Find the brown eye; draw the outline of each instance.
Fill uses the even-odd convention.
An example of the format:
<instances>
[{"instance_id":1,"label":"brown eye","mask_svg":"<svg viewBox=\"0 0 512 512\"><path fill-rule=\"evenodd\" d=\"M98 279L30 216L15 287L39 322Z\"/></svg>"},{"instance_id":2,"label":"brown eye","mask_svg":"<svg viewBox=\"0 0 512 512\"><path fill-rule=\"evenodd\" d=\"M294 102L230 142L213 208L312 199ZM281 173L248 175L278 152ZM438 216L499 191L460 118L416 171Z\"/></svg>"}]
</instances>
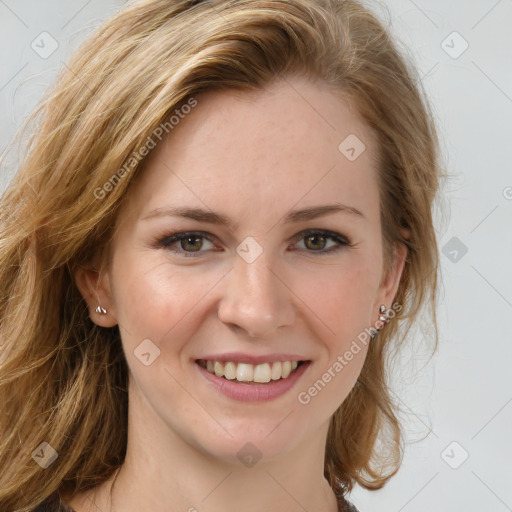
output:
<instances>
[{"instance_id":1,"label":"brown eye","mask_svg":"<svg viewBox=\"0 0 512 512\"><path fill-rule=\"evenodd\" d=\"M305 238L306 242L305 244L308 249L315 250L320 250L324 249L327 242L326 237L322 235L314 234L315 235L310 235L306 237Z\"/></svg>"},{"instance_id":2,"label":"brown eye","mask_svg":"<svg viewBox=\"0 0 512 512\"><path fill-rule=\"evenodd\" d=\"M201 249L201 248L203 244L202 237L194 236L188 236L190 237L182 238L180 241L180 245L183 250L196 252Z\"/></svg>"},{"instance_id":3,"label":"brown eye","mask_svg":"<svg viewBox=\"0 0 512 512\"><path fill-rule=\"evenodd\" d=\"M204 247L205 242L214 246L207 235L202 233L186 232L176 233L166 236L157 242L158 247L162 247L185 257L193 257L201 255L201 253L205 252L208 247Z\"/></svg>"},{"instance_id":4,"label":"brown eye","mask_svg":"<svg viewBox=\"0 0 512 512\"><path fill-rule=\"evenodd\" d=\"M351 245L350 241L344 236L334 232L319 230L309 230L299 234L297 238L299 239L299 243L303 241L305 250L310 253L318 253L319 256L336 252L346 247L350 247Z\"/></svg>"}]
</instances>

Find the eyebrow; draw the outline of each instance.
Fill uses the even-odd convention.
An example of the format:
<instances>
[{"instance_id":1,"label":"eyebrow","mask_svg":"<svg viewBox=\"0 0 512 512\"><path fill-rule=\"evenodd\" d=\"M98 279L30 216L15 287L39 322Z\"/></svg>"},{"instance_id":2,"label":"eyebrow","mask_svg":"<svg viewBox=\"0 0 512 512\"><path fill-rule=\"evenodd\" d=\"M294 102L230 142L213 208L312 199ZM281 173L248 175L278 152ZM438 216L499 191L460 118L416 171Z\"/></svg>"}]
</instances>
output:
<instances>
[{"instance_id":1,"label":"eyebrow","mask_svg":"<svg viewBox=\"0 0 512 512\"><path fill-rule=\"evenodd\" d=\"M158 208L149 212L142 217L141 220L148 220L157 217L163 217L168 216L185 218L193 220L227 227L231 230L236 230L239 225L226 216L212 211L199 208L177 207L168 206L170 207ZM326 205L316 206L298 210L291 211L284 216L284 223L297 223L303 221L314 219L337 213L343 213L364 219L366 218L362 212L351 206L338 203Z\"/></svg>"}]
</instances>

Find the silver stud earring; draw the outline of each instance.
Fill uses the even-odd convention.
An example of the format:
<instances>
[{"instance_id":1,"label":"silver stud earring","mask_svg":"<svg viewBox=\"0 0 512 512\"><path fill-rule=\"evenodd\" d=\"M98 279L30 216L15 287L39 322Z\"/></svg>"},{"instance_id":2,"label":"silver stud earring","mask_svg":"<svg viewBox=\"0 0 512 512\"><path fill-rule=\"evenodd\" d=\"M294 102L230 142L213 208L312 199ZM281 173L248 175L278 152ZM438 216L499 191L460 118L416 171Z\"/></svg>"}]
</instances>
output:
<instances>
[{"instance_id":1,"label":"silver stud earring","mask_svg":"<svg viewBox=\"0 0 512 512\"><path fill-rule=\"evenodd\" d=\"M385 323L385 324L389 323L390 318L389 315L389 309L383 304L382 304L379 309L379 314L380 312L379 319L380 321ZM377 328L370 328L371 334L371 338L374 339L377 335L380 330L384 327L384 324Z\"/></svg>"},{"instance_id":2,"label":"silver stud earring","mask_svg":"<svg viewBox=\"0 0 512 512\"><path fill-rule=\"evenodd\" d=\"M380 311L381 315L379 316L379 320L383 321L386 323L388 323L390 319L388 310L385 305L382 304L380 307Z\"/></svg>"},{"instance_id":3,"label":"silver stud earring","mask_svg":"<svg viewBox=\"0 0 512 512\"><path fill-rule=\"evenodd\" d=\"M102 307L99 305L98 305L95 311L100 314L104 314L103 315L107 313L107 310Z\"/></svg>"}]
</instances>

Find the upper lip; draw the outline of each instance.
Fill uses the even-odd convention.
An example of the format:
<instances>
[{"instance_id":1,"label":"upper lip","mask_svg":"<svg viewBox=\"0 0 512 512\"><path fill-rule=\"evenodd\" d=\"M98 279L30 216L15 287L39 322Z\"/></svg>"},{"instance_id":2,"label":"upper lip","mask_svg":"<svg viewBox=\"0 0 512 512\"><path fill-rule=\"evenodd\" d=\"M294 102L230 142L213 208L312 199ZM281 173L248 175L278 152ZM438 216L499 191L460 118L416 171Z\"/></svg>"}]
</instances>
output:
<instances>
[{"instance_id":1,"label":"upper lip","mask_svg":"<svg viewBox=\"0 0 512 512\"><path fill-rule=\"evenodd\" d=\"M230 362L251 364L256 365L266 363L276 362L297 361L297 362L310 360L308 358L294 354L271 354L258 356L237 352L232 352L230 353L226 353L210 355L199 358L196 360L205 360Z\"/></svg>"}]
</instances>

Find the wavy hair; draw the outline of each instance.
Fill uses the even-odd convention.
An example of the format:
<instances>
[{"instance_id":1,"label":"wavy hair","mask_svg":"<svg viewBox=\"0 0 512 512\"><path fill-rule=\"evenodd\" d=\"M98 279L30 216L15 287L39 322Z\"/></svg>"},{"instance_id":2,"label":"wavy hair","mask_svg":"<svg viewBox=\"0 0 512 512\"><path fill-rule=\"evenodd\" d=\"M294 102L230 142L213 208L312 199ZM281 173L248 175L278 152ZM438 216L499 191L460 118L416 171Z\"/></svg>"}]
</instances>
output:
<instances>
[{"instance_id":1,"label":"wavy hair","mask_svg":"<svg viewBox=\"0 0 512 512\"><path fill-rule=\"evenodd\" d=\"M337 495L348 493L356 483L370 490L381 488L398 470L403 456L403 434L389 386L386 364L390 344L402 345L424 305L435 321L435 307L438 278L438 252L433 221L433 205L440 182L439 145L433 115L416 70L392 40L383 23L366 6L355 0L142 0L130 2L86 40L62 70L30 121L36 126L17 171L0 201L0 469L0 510L29 510L53 494L63 496L90 489L108 478L124 461L127 440L128 372L118 328L102 328L93 323L73 277L77 268L94 263L106 267L118 211L131 183L141 171L144 159L125 165L146 143L148 136L180 106L199 92L218 89L261 90L272 82L296 74L326 83L354 106L377 137L379 148L378 173L385 266L389 264L395 243L404 243L409 251L395 301L404 307L371 343L358 383L331 418L325 453L324 475ZM47 472L34 461L31 454L45 441L60 454ZM100 200L97 193L124 166L125 172Z\"/></svg>"}]
</instances>

